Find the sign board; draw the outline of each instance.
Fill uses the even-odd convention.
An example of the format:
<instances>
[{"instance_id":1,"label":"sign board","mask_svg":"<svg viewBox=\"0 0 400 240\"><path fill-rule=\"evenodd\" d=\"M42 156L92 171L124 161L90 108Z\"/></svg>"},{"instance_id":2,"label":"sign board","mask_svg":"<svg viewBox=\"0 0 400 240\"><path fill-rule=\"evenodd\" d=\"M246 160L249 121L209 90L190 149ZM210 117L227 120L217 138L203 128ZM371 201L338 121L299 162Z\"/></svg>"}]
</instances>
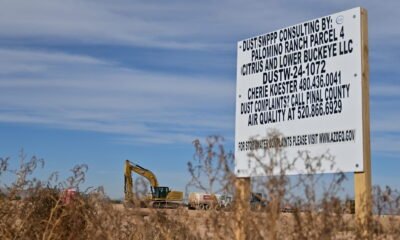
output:
<instances>
[{"instance_id":1,"label":"sign board","mask_svg":"<svg viewBox=\"0 0 400 240\"><path fill-rule=\"evenodd\" d=\"M348 172L363 172L363 132L362 109L361 22L361 7L349 10L311 20L264 34L246 39L238 42L236 110L235 143L235 172L238 177L244 177L266 175L254 158L249 157L249 152L261 153L278 145L283 148L288 159L295 159L300 151L308 151L312 157L328 153L334 157L335 168L331 169L331 162L322 163L321 173L341 171ZM304 163L297 161L295 169L286 174L297 174L305 172ZM283 135L277 139L268 139L267 131L276 130ZM270 160L261 158L261 162Z\"/></svg>"}]
</instances>

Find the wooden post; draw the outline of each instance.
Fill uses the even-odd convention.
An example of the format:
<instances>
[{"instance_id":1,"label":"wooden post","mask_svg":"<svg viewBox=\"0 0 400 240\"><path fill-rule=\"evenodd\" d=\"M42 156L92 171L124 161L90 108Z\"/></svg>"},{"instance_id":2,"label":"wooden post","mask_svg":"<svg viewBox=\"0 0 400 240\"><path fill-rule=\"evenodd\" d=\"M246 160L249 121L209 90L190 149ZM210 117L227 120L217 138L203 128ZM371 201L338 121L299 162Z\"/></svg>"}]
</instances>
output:
<instances>
[{"instance_id":1,"label":"wooden post","mask_svg":"<svg viewBox=\"0 0 400 240\"><path fill-rule=\"evenodd\" d=\"M370 120L369 97L369 76L368 47L368 32L367 11L361 7L361 38L362 76L362 109L363 131L363 164L364 172L355 172L354 175L355 203L355 211L356 221L359 223L363 230L363 235L367 237L369 236L369 230L367 225L372 215L372 205L371 160L370 135Z\"/></svg>"},{"instance_id":2,"label":"wooden post","mask_svg":"<svg viewBox=\"0 0 400 240\"><path fill-rule=\"evenodd\" d=\"M245 240L246 238L244 217L246 217L245 214L249 212L250 206L250 190L251 186L250 182L250 178L236 178L235 183L236 192L235 195L235 220L236 224L235 237L236 240Z\"/></svg>"}]
</instances>

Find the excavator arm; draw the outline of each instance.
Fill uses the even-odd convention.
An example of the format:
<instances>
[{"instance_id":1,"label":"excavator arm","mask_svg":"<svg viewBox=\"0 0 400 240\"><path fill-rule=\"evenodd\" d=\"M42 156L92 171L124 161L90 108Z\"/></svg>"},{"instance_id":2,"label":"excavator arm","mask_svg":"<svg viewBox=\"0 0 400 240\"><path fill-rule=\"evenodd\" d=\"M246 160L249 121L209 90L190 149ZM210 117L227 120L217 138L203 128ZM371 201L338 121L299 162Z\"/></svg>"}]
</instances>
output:
<instances>
[{"instance_id":1,"label":"excavator arm","mask_svg":"<svg viewBox=\"0 0 400 240\"><path fill-rule=\"evenodd\" d=\"M142 167L137 164L133 163L128 160L126 160L125 163L125 175L127 175L131 177L131 173L132 171L146 178L150 183L152 187L158 187L159 185L156 177L154 173L149 170Z\"/></svg>"},{"instance_id":2,"label":"excavator arm","mask_svg":"<svg viewBox=\"0 0 400 240\"><path fill-rule=\"evenodd\" d=\"M154 173L147 169L142 167L137 164L133 163L126 159L125 164L125 168L124 179L125 183L124 186L125 198L130 200L133 196L133 185L132 174L130 173L134 172L146 178L150 183L152 191L159 186L158 181Z\"/></svg>"}]
</instances>

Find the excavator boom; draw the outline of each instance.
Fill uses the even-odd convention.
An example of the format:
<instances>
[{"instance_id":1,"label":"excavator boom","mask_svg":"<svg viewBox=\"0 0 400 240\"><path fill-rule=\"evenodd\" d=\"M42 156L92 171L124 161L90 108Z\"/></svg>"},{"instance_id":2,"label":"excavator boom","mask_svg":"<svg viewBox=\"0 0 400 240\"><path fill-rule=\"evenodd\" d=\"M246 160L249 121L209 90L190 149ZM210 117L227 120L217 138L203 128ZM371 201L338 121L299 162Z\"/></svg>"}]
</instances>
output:
<instances>
[{"instance_id":1,"label":"excavator boom","mask_svg":"<svg viewBox=\"0 0 400 240\"><path fill-rule=\"evenodd\" d=\"M128 160L126 160L125 163L125 176L130 177L131 177L131 173L132 171L144 177L149 181L151 186L154 188L159 186L158 181L154 173L147 169L142 167L137 164L133 163Z\"/></svg>"}]
</instances>

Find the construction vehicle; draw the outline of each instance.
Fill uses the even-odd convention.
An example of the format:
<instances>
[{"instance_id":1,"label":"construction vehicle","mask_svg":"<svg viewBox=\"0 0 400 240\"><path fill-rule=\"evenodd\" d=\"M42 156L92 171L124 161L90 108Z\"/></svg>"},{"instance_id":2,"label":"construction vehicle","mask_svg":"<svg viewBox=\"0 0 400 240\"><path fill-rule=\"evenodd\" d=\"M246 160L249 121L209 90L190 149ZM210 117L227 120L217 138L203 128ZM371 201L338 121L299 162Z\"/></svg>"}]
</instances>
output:
<instances>
[{"instance_id":1,"label":"construction vehicle","mask_svg":"<svg viewBox=\"0 0 400 240\"><path fill-rule=\"evenodd\" d=\"M230 209L233 202L233 196L225 194L219 195L221 194L216 194L216 195L218 199L219 208L228 210Z\"/></svg>"},{"instance_id":2,"label":"construction vehicle","mask_svg":"<svg viewBox=\"0 0 400 240\"><path fill-rule=\"evenodd\" d=\"M223 194L213 194L197 192L193 192L189 194L188 201L188 209L190 210L199 209L203 210L216 209L218 210L227 209L231 207L233 197L229 195Z\"/></svg>"},{"instance_id":3,"label":"construction vehicle","mask_svg":"<svg viewBox=\"0 0 400 240\"><path fill-rule=\"evenodd\" d=\"M61 194L61 202L63 205L67 205L71 203L79 194L79 193L76 188L66 188Z\"/></svg>"},{"instance_id":4,"label":"construction vehicle","mask_svg":"<svg viewBox=\"0 0 400 240\"><path fill-rule=\"evenodd\" d=\"M218 199L216 195L214 194L203 193L197 192L193 192L189 194L188 203L188 209L198 209L207 210L211 208L216 208L218 205Z\"/></svg>"},{"instance_id":5,"label":"construction vehicle","mask_svg":"<svg viewBox=\"0 0 400 240\"><path fill-rule=\"evenodd\" d=\"M267 207L267 203L265 199L264 194L259 192L251 192L250 202L250 206L252 210L260 210L266 207Z\"/></svg>"},{"instance_id":6,"label":"construction vehicle","mask_svg":"<svg viewBox=\"0 0 400 240\"><path fill-rule=\"evenodd\" d=\"M173 191L168 187L159 186L158 180L153 172L127 160L125 162L124 180L124 184L125 202L129 203L133 203L134 196L133 191L133 187L132 172L134 172L148 180L150 184L150 188L151 192L146 198L144 202L146 206L157 208L176 208L182 205L183 199L183 192L179 191Z\"/></svg>"}]
</instances>

